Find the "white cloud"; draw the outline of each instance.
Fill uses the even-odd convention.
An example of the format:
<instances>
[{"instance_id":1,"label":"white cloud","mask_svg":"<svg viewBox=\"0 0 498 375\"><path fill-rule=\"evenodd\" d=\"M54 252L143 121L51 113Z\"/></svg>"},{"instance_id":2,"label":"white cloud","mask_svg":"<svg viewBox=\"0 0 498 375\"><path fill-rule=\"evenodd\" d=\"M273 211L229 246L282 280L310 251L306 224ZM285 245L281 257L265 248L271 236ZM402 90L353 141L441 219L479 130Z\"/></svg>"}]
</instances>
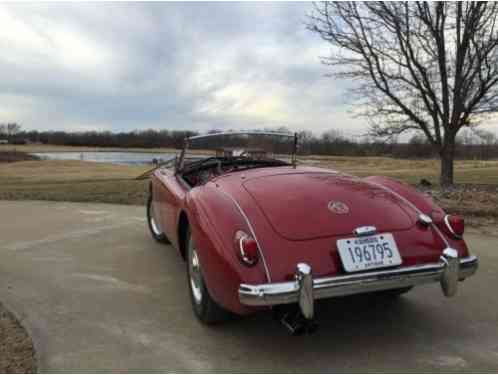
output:
<instances>
[{"instance_id":1,"label":"white cloud","mask_svg":"<svg viewBox=\"0 0 498 375\"><path fill-rule=\"evenodd\" d=\"M0 121L19 121L28 129L96 129L127 130L150 127L207 130L211 128L241 128L284 125L295 130L305 128L320 132L334 128L353 134L364 130L364 123L348 115L345 97L346 84L324 77L328 69L319 63L319 57L328 54L328 47L302 25L310 3L190 3L186 4L166 3L102 3L14 4L0 3L0 48L8 52L0 54L0 98L4 98L0 112Z\"/></svg>"}]
</instances>

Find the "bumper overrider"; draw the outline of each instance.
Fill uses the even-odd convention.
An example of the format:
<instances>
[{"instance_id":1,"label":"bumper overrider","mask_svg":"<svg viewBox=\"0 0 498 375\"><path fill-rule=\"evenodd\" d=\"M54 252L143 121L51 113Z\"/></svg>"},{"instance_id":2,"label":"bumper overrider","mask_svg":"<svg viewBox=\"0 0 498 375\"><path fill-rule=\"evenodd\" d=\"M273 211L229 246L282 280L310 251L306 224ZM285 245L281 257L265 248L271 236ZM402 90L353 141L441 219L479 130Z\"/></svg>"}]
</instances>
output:
<instances>
[{"instance_id":1,"label":"bumper overrider","mask_svg":"<svg viewBox=\"0 0 498 375\"><path fill-rule=\"evenodd\" d=\"M239 297L241 304L249 306L269 306L293 303L298 303L305 318L312 319L314 314L314 300L319 299L400 288L435 282L439 282L445 296L450 297L456 294L458 282L474 274L478 267L478 258L474 256L459 258L456 249L446 248L441 256L439 262L405 267L332 277L319 278L313 279L311 267L305 263L298 263L294 281L253 285L241 284L239 288Z\"/></svg>"}]
</instances>

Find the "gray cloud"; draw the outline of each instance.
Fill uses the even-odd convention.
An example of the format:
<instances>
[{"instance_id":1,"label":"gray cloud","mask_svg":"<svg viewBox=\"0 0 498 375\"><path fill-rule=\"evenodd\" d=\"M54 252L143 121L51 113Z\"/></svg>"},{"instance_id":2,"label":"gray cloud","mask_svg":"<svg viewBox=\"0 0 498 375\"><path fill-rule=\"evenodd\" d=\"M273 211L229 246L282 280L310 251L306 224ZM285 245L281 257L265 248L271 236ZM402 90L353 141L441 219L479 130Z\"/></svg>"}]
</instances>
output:
<instances>
[{"instance_id":1,"label":"gray cloud","mask_svg":"<svg viewBox=\"0 0 498 375\"><path fill-rule=\"evenodd\" d=\"M348 115L345 98L346 83L323 77L328 70L319 63L319 55L327 55L327 45L304 28L305 15L310 9L310 3L51 3L21 4L1 3L0 8L0 47L4 52L0 57L0 121L19 121L28 129L91 129L126 130L146 128L166 128L207 130L215 128L242 128L286 126L292 129L308 129L318 132L334 128L353 134L363 130L363 123Z\"/></svg>"}]
</instances>

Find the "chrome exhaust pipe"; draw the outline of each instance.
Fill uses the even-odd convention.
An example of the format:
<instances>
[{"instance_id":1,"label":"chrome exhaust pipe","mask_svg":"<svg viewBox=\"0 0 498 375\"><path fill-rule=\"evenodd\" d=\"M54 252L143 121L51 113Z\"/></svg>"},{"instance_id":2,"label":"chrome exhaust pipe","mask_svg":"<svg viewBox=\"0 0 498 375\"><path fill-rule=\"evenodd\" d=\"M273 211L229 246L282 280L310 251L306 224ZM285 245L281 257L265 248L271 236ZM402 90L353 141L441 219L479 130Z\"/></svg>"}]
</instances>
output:
<instances>
[{"instance_id":1,"label":"chrome exhaust pipe","mask_svg":"<svg viewBox=\"0 0 498 375\"><path fill-rule=\"evenodd\" d=\"M299 307L296 304L291 306L280 306L274 310L274 318L280 322L293 336L299 336L305 334L310 334L314 333L317 329L317 325L314 320L306 319L301 312Z\"/></svg>"},{"instance_id":2,"label":"chrome exhaust pipe","mask_svg":"<svg viewBox=\"0 0 498 375\"><path fill-rule=\"evenodd\" d=\"M290 333L295 336L302 335L306 333L310 334L316 331L317 325L313 319L314 317L314 303L312 269L307 263L298 263L296 268L295 279L298 289L298 303L296 304L284 306L283 305L274 307L274 318L287 328Z\"/></svg>"}]
</instances>

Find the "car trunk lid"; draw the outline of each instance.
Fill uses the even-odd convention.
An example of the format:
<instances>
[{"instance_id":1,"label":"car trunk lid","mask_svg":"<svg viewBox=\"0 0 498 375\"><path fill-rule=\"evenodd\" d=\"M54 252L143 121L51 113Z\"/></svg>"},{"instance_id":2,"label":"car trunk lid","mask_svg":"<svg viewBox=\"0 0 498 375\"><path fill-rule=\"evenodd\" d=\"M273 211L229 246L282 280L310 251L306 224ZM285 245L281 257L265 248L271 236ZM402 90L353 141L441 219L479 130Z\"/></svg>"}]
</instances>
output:
<instances>
[{"instance_id":1,"label":"car trunk lid","mask_svg":"<svg viewBox=\"0 0 498 375\"><path fill-rule=\"evenodd\" d=\"M337 236L352 234L353 230L360 226L375 226L378 232L389 232L407 229L413 225L414 221L405 209L401 200L384 189L370 184L357 178L330 173L290 173L266 176L251 179L245 182L243 186L253 199L275 231L285 239L298 241L324 237Z\"/></svg>"}]
</instances>

